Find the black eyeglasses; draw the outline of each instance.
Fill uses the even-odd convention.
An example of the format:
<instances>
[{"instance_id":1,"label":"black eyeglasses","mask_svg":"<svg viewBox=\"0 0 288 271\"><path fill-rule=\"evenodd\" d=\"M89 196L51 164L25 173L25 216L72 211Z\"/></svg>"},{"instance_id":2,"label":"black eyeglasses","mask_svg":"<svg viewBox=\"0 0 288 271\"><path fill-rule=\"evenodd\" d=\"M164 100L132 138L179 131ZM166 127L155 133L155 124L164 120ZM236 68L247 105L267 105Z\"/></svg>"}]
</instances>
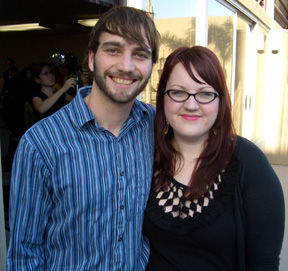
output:
<instances>
[{"instance_id":1,"label":"black eyeglasses","mask_svg":"<svg viewBox=\"0 0 288 271\"><path fill-rule=\"evenodd\" d=\"M186 92L186 91L171 89L170 89L163 93L166 94L174 101L177 102L183 102L187 101L190 97L191 96L193 96L196 101L201 104L207 104L211 102L220 96L217 93L213 92L199 92L194 94Z\"/></svg>"}]
</instances>

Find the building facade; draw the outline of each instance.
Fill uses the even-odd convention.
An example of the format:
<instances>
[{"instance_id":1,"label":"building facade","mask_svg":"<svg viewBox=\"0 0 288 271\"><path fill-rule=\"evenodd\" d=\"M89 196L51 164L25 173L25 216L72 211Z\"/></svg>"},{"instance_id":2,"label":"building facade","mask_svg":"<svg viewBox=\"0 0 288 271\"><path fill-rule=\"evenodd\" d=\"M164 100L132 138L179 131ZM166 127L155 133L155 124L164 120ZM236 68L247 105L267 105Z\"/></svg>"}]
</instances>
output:
<instances>
[{"instance_id":1,"label":"building facade","mask_svg":"<svg viewBox=\"0 0 288 271\"><path fill-rule=\"evenodd\" d=\"M288 1L269 1L241 0L237 1L229 0L182 0L180 5L178 1L166 0L164 6L161 0L128 1L128 5L132 2L134 6L143 8L152 15L162 38L158 63L155 65L149 85L143 93L141 99L147 103L155 104L157 86L166 57L174 50L181 46L203 45L214 51L221 61L225 72L233 106L233 114L235 126L238 134L255 142L265 153L272 164L288 165L288 45L288 11Z\"/></svg>"}]
</instances>

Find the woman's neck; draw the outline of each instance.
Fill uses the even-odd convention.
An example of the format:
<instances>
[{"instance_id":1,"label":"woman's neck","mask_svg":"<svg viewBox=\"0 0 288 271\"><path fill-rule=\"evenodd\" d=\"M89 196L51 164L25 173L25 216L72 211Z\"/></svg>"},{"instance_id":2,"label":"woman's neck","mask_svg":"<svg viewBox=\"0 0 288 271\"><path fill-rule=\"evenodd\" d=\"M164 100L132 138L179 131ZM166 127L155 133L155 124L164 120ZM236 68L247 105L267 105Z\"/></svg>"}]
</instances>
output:
<instances>
[{"instance_id":1,"label":"woman's neck","mask_svg":"<svg viewBox=\"0 0 288 271\"><path fill-rule=\"evenodd\" d=\"M184 160L189 161L195 161L198 159L204 148L204 142L202 141L196 141L188 140L184 140L176 136L172 139L172 144L175 149L179 152L180 152L184 159Z\"/></svg>"},{"instance_id":2,"label":"woman's neck","mask_svg":"<svg viewBox=\"0 0 288 271\"><path fill-rule=\"evenodd\" d=\"M172 143L173 147L182 155L182 159L177 159L175 167L175 173L174 178L179 182L185 185L188 185L191 179L192 174L196 165L197 161L203 150L204 146L204 142L202 141L190 141L182 140L176 136L176 137L173 138Z\"/></svg>"}]
</instances>

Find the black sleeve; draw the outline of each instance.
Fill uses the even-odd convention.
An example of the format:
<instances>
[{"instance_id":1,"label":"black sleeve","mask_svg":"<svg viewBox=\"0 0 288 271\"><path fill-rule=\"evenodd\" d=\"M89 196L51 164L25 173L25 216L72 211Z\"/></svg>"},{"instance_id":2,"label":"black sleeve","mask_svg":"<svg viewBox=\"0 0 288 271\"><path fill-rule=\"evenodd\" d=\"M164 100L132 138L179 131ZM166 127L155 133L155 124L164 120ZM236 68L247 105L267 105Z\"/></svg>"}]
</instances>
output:
<instances>
[{"instance_id":1,"label":"black sleeve","mask_svg":"<svg viewBox=\"0 0 288 271\"><path fill-rule=\"evenodd\" d=\"M260 271L277 271L279 268L279 257L281 250L284 231L284 221L285 217L284 196L280 182L276 174L262 151L252 143L248 141L244 141L244 147L239 156L242 165L241 176L243 183L242 195L243 201L243 207L245 219L245 240L246 262L247 270Z\"/></svg>"}]
</instances>

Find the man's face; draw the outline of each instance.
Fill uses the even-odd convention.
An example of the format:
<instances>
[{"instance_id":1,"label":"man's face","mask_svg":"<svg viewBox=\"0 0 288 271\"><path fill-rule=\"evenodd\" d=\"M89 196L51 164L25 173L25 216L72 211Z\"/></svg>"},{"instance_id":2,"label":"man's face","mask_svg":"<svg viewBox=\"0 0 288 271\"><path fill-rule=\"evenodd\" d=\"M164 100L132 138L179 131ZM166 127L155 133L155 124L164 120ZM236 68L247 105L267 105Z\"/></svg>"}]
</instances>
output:
<instances>
[{"instance_id":1,"label":"man's face","mask_svg":"<svg viewBox=\"0 0 288 271\"><path fill-rule=\"evenodd\" d=\"M135 99L137 95L143 91L150 77L152 70L152 60L151 49L148 45L144 48L136 43L129 43L120 36L111 34L106 32L102 32L99 38L99 45L96 54L89 52L89 67L93 74L93 78L96 84L96 88L102 92L107 97L115 103L127 103Z\"/></svg>"}]
</instances>

